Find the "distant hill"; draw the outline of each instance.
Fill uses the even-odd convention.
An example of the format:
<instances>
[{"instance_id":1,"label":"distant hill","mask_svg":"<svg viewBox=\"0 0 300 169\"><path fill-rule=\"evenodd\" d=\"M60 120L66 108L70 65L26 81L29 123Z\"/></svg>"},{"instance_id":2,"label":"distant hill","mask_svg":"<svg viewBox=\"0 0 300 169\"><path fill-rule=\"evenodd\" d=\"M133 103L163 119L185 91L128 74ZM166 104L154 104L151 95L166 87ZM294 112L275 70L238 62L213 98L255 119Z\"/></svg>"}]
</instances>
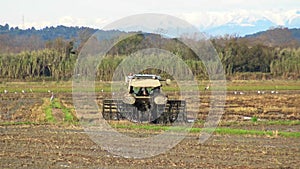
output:
<instances>
[{"instance_id":1,"label":"distant hill","mask_svg":"<svg viewBox=\"0 0 300 169\"><path fill-rule=\"evenodd\" d=\"M246 39L250 41L250 43L262 43L265 45L275 47L300 47L300 29L298 28L291 29L285 28L273 28L275 29L270 29L266 31L259 32L254 34L245 36L243 39Z\"/></svg>"},{"instance_id":2,"label":"distant hill","mask_svg":"<svg viewBox=\"0 0 300 169\"><path fill-rule=\"evenodd\" d=\"M35 50L39 49L44 48L46 43L55 40L59 38L63 41L72 41L76 44L78 44L82 41L86 39L95 32L98 30L86 27L70 27L62 26L52 27L54 26L44 28L39 30L35 29L34 27L24 30L17 27L11 27L7 24L3 26L0 24L0 52L14 52L12 53L19 52L25 50Z\"/></svg>"},{"instance_id":3,"label":"distant hill","mask_svg":"<svg viewBox=\"0 0 300 169\"><path fill-rule=\"evenodd\" d=\"M74 38L78 38L80 32L89 31L87 32L93 33L97 31L98 30L86 27L68 27L60 25L61 26L53 27L54 26L44 28L37 31L34 27L27 29L24 30L17 27L11 27L10 28L8 24L4 25L5 26L0 25L0 35L1 35L5 34L13 37L14 36L26 36L24 37L36 36L40 37L40 39L44 41L53 40L59 38L65 39L66 40L70 40Z\"/></svg>"},{"instance_id":4,"label":"distant hill","mask_svg":"<svg viewBox=\"0 0 300 169\"><path fill-rule=\"evenodd\" d=\"M105 31L97 29L86 27L69 27L60 25L55 27L47 27L38 30L33 27L25 30L21 29L17 27L11 27L8 24L4 25L0 25L0 53L15 53L20 52L26 50L35 50L45 48L49 42L54 41L58 39L67 43L72 40L75 48L79 47L83 43L94 33L99 30L100 36L97 38L108 39L111 37L121 33L120 31ZM300 28L288 29L289 28L277 27L279 28L269 29L269 30L256 33L243 37L239 37L240 40L246 40L249 45L254 45L259 43L267 46L276 47L300 47Z\"/></svg>"},{"instance_id":5,"label":"distant hill","mask_svg":"<svg viewBox=\"0 0 300 169\"><path fill-rule=\"evenodd\" d=\"M97 31L99 31L100 39L107 39L120 33L120 31L105 31L97 29L86 27L69 27L60 25L55 27L51 26L52 27L46 27L42 29L38 30L33 27L28 29L23 30L16 27L11 27L8 24L4 25L0 25L0 52L5 53L10 52L14 53L23 51L24 50L35 50L43 48L50 42L58 39L65 42L72 41L76 48L82 43L86 41L89 37Z\"/></svg>"}]
</instances>

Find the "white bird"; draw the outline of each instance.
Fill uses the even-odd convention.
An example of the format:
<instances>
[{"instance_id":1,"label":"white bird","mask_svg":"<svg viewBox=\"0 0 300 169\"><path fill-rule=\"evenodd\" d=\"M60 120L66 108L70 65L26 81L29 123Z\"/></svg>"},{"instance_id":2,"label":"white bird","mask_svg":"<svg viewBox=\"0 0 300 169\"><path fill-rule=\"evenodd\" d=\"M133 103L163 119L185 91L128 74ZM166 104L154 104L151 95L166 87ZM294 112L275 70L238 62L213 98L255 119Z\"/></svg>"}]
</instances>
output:
<instances>
[{"instance_id":1,"label":"white bird","mask_svg":"<svg viewBox=\"0 0 300 169\"><path fill-rule=\"evenodd\" d=\"M251 120L251 117L245 116L242 118L245 120Z\"/></svg>"},{"instance_id":2,"label":"white bird","mask_svg":"<svg viewBox=\"0 0 300 169\"><path fill-rule=\"evenodd\" d=\"M244 93L245 92L240 92L240 95L243 95Z\"/></svg>"},{"instance_id":3,"label":"white bird","mask_svg":"<svg viewBox=\"0 0 300 169\"><path fill-rule=\"evenodd\" d=\"M52 91L48 90L48 94L49 93Z\"/></svg>"},{"instance_id":4,"label":"white bird","mask_svg":"<svg viewBox=\"0 0 300 169\"><path fill-rule=\"evenodd\" d=\"M4 92L6 95L8 92L8 90L5 89Z\"/></svg>"},{"instance_id":5,"label":"white bird","mask_svg":"<svg viewBox=\"0 0 300 169\"><path fill-rule=\"evenodd\" d=\"M102 90L101 88L101 92L104 92L103 88Z\"/></svg>"},{"instance_id":6,"label":"white bird","mask_svg":"<svg viewBox=\"0 0 300 169\"><path fill-rule=\"evenodd\" d=\"M53 91L50 98L51 103L53 101L54 97Z\"/></svg>"},{"instance_id":7,"label":"white bird","mask_svg":"<svg viewBox=\"0 0 300 169\"><path fill-rule=\"evenodd\" d=\"M237 93L237 91L234 91L235 96Z\"/></svg>"},{"instance_id":8,"label":"white bird","mask_svg":"<svg viewBox=\"0 0 300 169\"><path fill-rule=\"evenodd\" d=\"M209 90L209 85L207 85L204 90Z\"/></svg>"},{"instance_id":9,"label":"white bird","mask_svg":"<svg viewBox=\"0 0 300 169\"><path fill-rule=\"evenodd\" d=\"M258 94L261 94L261 91L257 91Z\"/></svg>"},{"instance_id":10,"label":"white bird","mask_svg":"<svg viewBox=\"0 0 300 169\"><path fill-rule=\"evenodd\" d=\"M16 94L17 94L17 92L13 92Z\"/></svg>"},{"instance_id":11,"label":"white bird","mask_svg":"<svg viewBox=\"0 0 300 169\"><path fill-rule=\"evenodd\" d=\"M272 94L274 94L276 92L272 90L271 93Z\"/></svg>"},{"instance_id":12,"label":"white bird","mask_svg":"<svg viewBox=\"0 0 300 169\"><path fill-rule=\"evenodd\" d=\"M25 91L23 90L22 89L22 93L25 94Z\"/></svg>"}]
</instances>

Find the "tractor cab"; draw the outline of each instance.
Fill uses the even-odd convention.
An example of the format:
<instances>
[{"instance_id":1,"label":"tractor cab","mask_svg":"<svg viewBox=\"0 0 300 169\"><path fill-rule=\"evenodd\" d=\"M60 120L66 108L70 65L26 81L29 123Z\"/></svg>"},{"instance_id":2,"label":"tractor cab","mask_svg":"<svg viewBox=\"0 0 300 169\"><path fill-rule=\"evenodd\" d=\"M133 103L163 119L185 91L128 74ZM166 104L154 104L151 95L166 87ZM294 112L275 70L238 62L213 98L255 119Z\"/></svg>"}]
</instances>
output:
<instances>
[{"instance_id":1,"label":"tractor cab","mask_svg":"<svg viewBox=\"0 0 300 169\"><path fill-rule=\"evenodd\" d=\"M161 91L161 87L162 85L160 81L162 77L158 76L149 74L136 74L132 76L127 76L128 88L128 93L132 95L137 98L140 97L149 97L155 94L159 94Z\"/></svg>"}]
</instances>

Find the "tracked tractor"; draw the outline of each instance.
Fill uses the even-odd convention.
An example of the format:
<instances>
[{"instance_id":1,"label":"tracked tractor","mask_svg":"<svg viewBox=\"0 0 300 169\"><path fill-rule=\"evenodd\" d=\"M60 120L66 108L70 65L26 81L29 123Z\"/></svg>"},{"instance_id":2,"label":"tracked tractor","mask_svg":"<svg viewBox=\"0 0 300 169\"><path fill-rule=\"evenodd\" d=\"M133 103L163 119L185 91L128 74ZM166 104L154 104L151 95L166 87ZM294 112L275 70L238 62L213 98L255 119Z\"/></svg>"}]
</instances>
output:
<instances>
[{"instance_id":1,"label":"tracked tractor","mask_svg":"<svg viewBox=\"0 0 300 169\"><path fill-rule=\"evenodd\" d=\"M103 99L102 114L104 119L109 120L115 120L126 119L134 122L163 123L172 123L176 121L186 121L186 102L183 100L168 99L168 96L162 92L162 81L168 84L170 80L162 80L160 76L149 74L134 74L126 77L126 83L128 87L126 93L122 94L122 97L117 99Z\"/></svg>"}]
</instances>

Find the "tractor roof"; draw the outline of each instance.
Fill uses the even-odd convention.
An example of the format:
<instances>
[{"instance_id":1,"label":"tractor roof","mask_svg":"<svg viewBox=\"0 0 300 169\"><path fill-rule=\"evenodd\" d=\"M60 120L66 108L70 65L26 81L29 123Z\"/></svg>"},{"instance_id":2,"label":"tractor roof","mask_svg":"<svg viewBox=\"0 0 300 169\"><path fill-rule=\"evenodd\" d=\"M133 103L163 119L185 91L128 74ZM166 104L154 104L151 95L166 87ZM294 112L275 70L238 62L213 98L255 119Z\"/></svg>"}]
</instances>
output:
<instances>
[{"instance_id":1,"label":"tractor roof","mask_svg":"<svg viewBox=\"0 0 300 169\"><path fill-rule=\"evenodd\" d=\"M153 74L133 74L135 75L131 75L127 76L127 80L125 81L129 82L129 85L135 87L157 87L161 86L160 79L161 81L161 77Z\"/></svg>"},{"instance_id":2,"label":"tractor roof","mask_svg":"<svg viewBox=\"0 0 300 169\"><path fill-rule=\"evenodd\" d=\"M130 86L137 87L157 87L161 86L161 84L159 80L157 79L132 79L130 83Z\"/></svg>"}]
</instances>

